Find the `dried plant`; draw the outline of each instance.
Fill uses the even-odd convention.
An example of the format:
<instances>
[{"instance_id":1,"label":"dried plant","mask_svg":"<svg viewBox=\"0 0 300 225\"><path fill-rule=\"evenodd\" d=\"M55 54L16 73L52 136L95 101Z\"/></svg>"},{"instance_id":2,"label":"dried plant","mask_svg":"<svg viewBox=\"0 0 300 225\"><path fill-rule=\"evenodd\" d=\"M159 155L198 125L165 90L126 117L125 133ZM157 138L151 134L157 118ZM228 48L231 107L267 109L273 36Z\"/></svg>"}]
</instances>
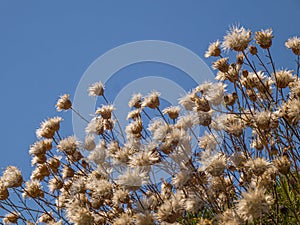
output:
<instances>
[{"instance_id":1,"label":"dried plant","mask_svg":"<svg viewBox=\"0 0 300 225\"><path fill-rule=\"evenodd\" d=\"M299 127L300 115L300 82L299 77L300 59L300 37L289 38L285 44L295 56L296 62L294 70L276 68L271 52L273 36L272 29L262 30L252 35L252 31L243 27L236 26L229 29L223 41L212 42L204 56L215 59L212 64L217 73L215 82L200 84L179 100L179 106L162 107L160 101L160 93L154 91L145 96L136 93L129 102L128 124L125 129L120 129L119 122L114 113L115 107L106 99L104 85L100 82L93 84L88 90L90 96L102 98L104 104L96 109L94 118L90 120L80 115L73 107L69 94L62 95L55 105L58 111L72 110L87 122L85 140L81 142L74 136L60 133L61 117L50 118L42 122L36 132L38 140L30 146L29 153L32 157L33 172L27 182L18 167L10 166L5 169L0 180L0 207L4 224L18 223L23 224L112 224L116 225L127 224L145 225L156 224L228 224L232 225L245 224L300 224L300 131ZM154 166L159 167L169 174L170 179L155 180L151 174ZM153 119L153 111L161 116ZM204 131L199 137L197 130L200 128ZM198 141L197 145L193 144L193 140Z\"/></svg>"}]
</instances>

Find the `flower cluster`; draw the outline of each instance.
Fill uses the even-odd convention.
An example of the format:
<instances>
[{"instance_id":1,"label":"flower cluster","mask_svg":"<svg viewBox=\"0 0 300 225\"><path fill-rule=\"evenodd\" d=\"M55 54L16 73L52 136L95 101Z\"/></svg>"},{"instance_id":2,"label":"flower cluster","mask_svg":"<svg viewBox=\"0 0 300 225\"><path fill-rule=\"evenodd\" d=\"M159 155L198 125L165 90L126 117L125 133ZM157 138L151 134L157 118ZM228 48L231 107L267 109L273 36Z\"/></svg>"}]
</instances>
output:
<instances>
[{"instance_id":1,"label":"flower cluster","mask_svg":"<svg viewBox=\"0 0 300 225\"><path fill-rule=\"evenodd\" d=\"M160 100L161 93L154 91L145 96L139 93L133 95L128 104L127 126L122 129L114 112L118 108L109 102L105 96L104 86L100 81L91 85L88 90L90 96L102 98L103 105L96 109L93 118L85 118L73 109L69 94L62 95L55 105L58 111L72 110L87 122L85 139L80 141L74 135L66 136L60 133L61 117L50 118L44 121L36 132L38 140L30 146L29 153L32 157L33 172L28 180L23 178L20 170L12 165L5 169L0 180L0 208L8 214L2 216L5 224L17 223L22 220L25 224L74 224L79 225L102 224L124 225L183 224L228 224L232 225L253 224L300 224L300 153L299 149L300 137L299 123L300 119L300 89L299 72L300 38L296 37L290 38L285 44L296 56L296 70L277 69L271 54L272 41L274 37L272 29L257 31L253 38L251 30L237 26L229 29L223 40L211 43L204 57L216 59L212 62L212 67L217 71L216 82L206 82L195 87L187 94L179 99L177 106L164 106ZM166 174L164 179L157 179L154 172L158 168ZM161 116L153 118L153 113ZM232 53L237 54L232 60ZM225 58L222 54L229 54Z\"/></svg>"}]
</instances>

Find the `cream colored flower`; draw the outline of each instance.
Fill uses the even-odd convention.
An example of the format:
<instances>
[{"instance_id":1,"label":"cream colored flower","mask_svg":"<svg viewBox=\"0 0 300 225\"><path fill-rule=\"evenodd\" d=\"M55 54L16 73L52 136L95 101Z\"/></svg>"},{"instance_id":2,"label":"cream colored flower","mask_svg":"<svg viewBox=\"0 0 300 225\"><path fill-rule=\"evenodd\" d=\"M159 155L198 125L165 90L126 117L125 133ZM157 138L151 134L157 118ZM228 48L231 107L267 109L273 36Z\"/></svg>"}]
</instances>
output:
<instances>
[{"instance_id":1,"label":"cream colored flower","mask_svg":"<svg viewBox=\"0 0 300 225\"><path fill-rule=\"evenodd\" d=\"M181 192L178 192L171 197L172 198L165 200L161 206L160 204L157 214L160 222L164 222L173 223L180 217L184 210L184 205L185 199Z\"/></svg>"},{"instance_id":2,"label":"cream colored flower","mask_svg":"<svg viewBox=\"0 0 300 225\"><path fill-rule=\"evenodd\" d=\"M221 52L220 45L220 41L218 40L214 42L209 45L208 49L205 53L205 57L207 58L213 56L215 57L220 56Z\"/></svg>"},{"instance_id":3,"label":"cream colored flower","mask_svg":"<svg viewBox=\"0 0 300 225\"><path fill-rule=\"evenodd\" d=\"M223 46L225 50L232 50L239 51L243 51L247 48L249 43L251 40L251 31L244 28L245 27L232 26L224 37Z\"/></svg>"},{"instance_id":4,"label":"cream colored flower","mask_svg":"<svg viewBox=\"0 0 300 225\"><path fill-rule=\"evenodd\" d=\"M58 149L65 152L67 155L71 155L75 153L75 152L78 148L79 142L77 141L75 136L70 136L66 138L61 140L59 143L59 145L57 145L57 149Z\"/></svg>"},{"instance_id":5,"label":"cream colored flower","mask_svg":"<svg viewBox=\"0 0 300 225\"><path fill-rule=\"evenodd\" d=\"M71 96L69 94L65 94L65 95L60 96L59 100L58 100L56 105L57 111L67 110L71 108L72 107L72 103L69 97Z\"/></svg>"},{"instance_id":6,"label":"cream colored flower","mask_svg":"<svg viewBox=\"0 0 300 225\"><path fill-rule=\"evenodd\" d=\"M136 225L151 225L155 224L154 222L154 218L153 214L149 213L151 212L148 212L144 213L140 213L135 215L136 221Z\"/></svg>"},{"instance_id":7,"label":"cream colored flower","mask_svg":"<svg viewBox=\"0 0 300 225\"><path fill-rule=\"evenodd\" d=\"M103 96L104 92L104 86L101 81L99 82L97 82L90 86L88 90L89 94L89 96Z\"/></svg>"},{"instance_id":8,"label":"cream colored flower","mask_svg":"<svg viewBox=\"0 0 300 225\"><path fill-rule=\"evenodd\" d=\"M139 120L135 120L130 122L126 127L125 130L126 134L128 137L133 136L138 138L142 135L141 134L143 127L142 121L140 118Z\"/></svg>"},{"instance_id":9,"label":"cream colored flower","mask_svg":"<svg viewBox=\"0 0 300 225\"><path fill-rule=\"evenodd\" d=\"M141 119L141 109L138 108L138 109L133 110L129 112L126 119L128 120L130 119L137 120Z\"/></svg>"},{"instance_id":10,"label":"cream colored flower","mask_svg":"<svg viewBox=\"0 0 300 225\"><path fill-rule=\"evenodd\" d=\"M246 168L257 176L261 176L270 166L270 163L265 160L266 159L260 158L258 157L253 160L249 160L245 165Z\"/></svg>"},{"instance_id":11,"label":"cream colored flower","mask_svg":"<svg viewBox=\"0 0 300 225\"><path fill-rule=\"evenodd\" d=\"M257 44L260 45L261 48L265 49L270 48L272 44L272 40L274 37L273 33L272 35L272 30L271 28L269 29L263 30L256 32L255 31L255 35L254 39L255 39Z\"/></svg>"},{"instance_id":12,"label":"cream colored flower","mask_svg":"<svg viewBox=\"0 0 300 225\"><path fill-rule=\"evenodd\" d=\"M55 176L49 180L48 186L50 193L52 193L56 190L58 190L62 188L64 183L63 182L58 176Z\"/></svg>"},{"instance_id":13,"label":"cream colored flower","mask_svg":"<svg viewBox=\"0 0 300 225\"><path fill-rule=\"evenodd\" d=\"M271 75L273 76L276 83L276 86L279 88L284 88L288 86L289 84L289 83L293 82L296 78L294 77L292 73L294 71L290 70L278 70L280 71L276 71L276 73Z\"/></svg>"},{"instance_id":14,"label":"cream colored flower","mask_svg":"<svg viewBox=\"0 0 300 225\"><path fill-rule=\"evenodd\" d=\"M47 163L49 167L52 171L53 173L57 174L59 172L58 169L59 168L61 164L60 160L62 159L62 156L54 156L48 160Z\"/></svg>"},{"instance_id":15,"label":"cream colored flower","mask_svg":"<svg viewBox=\"0 0 300 225\"><path fill-rule=\"evenodd\" d=\"M191 111L192 111L195 106L195 104L192 100L192 99L194 95L194 93L189 93L184 96L180 98L179 99L179 104L183 106L186 110Z\"/></svg>"},{"instance_id":16,"label":"cream colored flower","mask_svg":"<svg viewBox=\"0 0 300 225\"><path fill-rule=\"evenodd\" d=\"M134 94L131 99L128 103L128 105L131 109L133 107L137 108L141 108L142 100L142 94L140 93L136 94Z\"/></svg>"},{"instance_id":17,"label":"cream colored flower","mask_svg":"<svg viewBox=\"0 0 300 225\"><path fill-rule=\"evenodd\" d=\"M193 96L193 100L195 104L194 111L198 112L202 111L203 112L207 112L211 110L210 104L208 100L207 100L203 95L200 99L196 94L194 98Z\"/></svg>"},{"instance_id":18,"label":"cream colored flower","mask_svg":"<svg viewBox=\"0 0 300 225\"><path fill-rule=\"evenodd\" d=\"M103 133L104 131L104 122L103 118L100 118L96 117L94 118L90 121L85 129L86 133L90 134L94 134L99 135Z\"/></svg>"},{"instance_id":19,"label":"cream colored flower","mask_svg":"<svg viewBox=\"0 0 300 225\"><path fill-rule=\"evenodd\" d=\"M71 167L67 166L64 166L62 172L62 177L63 179L70 178L74 176L74 171Z\"/></svg>"},{"instance_id":20,"label":"cream colored flower","mask_svg":"<svg viewBox=\"0 0 300 225\"><path fill-rule=\"evenodd\" d=\"M149 166L159 162L160 160L160 156L157 151L153 150L144 150L146 151L141 151L131 156L129 156L130 160L130 164L133 166Z\"/></svg>"},{"instance_id":21,"label":"cream colored flower","mask_svg":"<svg viewBox=\"0 0 300 225\"><path fill-rule=\"evenodd\" d=\"M95 149L96 145L94 139L95 138L94 135L89 134L89 136L88 134L85 138L84 145L83 143L84 149L85 149L89 151L93 151L91 150Z\"/></svg>"},{"instance_id":22,"label":"cream colored flower","mask_svg":"<svg viewBox=\"0 0 300 225\"><path fill-rule=\"evenodd\" d=\"M289 173L290 169L291 163L288 157L287 156L283 156L279 158L275 160L274 159L274 164L279 172L282 174L287 175Z\"/></svg>"},{"instance_id":23,"label":"cream colored flower","mask_svg":"<svg viewBox=\"0 0 300 225\"><path fill-rule=\"evenodd\" d=\"M18 219L20 218L20 214L18 212L15 212L7 214L3 217L3 220L4 224L17 224Z\"/></svg>"},{"instance_id":24,"label":"cream colored flower","mask_svg":"<svg viewBox=\"0 0 300 225\"><path fill-rule=\"evenodd\" d=\"M286 41L285 45L287 48L292 49L292 50L295 55L300 55L300 38L295 36L295 37L290 38Z\"/></svg>"},{"instance_id":25,"label":"cream colored flower","mask_svg":"<svg viewBox=\"0 0 300 225\"><path fill-rule=\"evenodd\" d=\"M128 168L126 172L122 174L118 177L116 182L120 185L130 190L136 190L140 188L140 187L148 182L149 176L147 171L143 171L142 169L138 168L131 168L133 169Z\"/></svg>"},{"instance_id":26,"label":"cream colored flower","mask_svg":"<svg viewBox=\"0 0 300 225\"><path fill-rule=\"evenodd\" d=\"M22 195L23 195L24 198L37 198L41 197L42 198L44 197L44 193L42 189L41 190L41 185L39 181L35 180L29 180L31 181L27 181L25 185L25 189Z\"/></svg>"},{"instance_id":27,"label":"cream colored flower","mask_svg":"<svg viewBox=\"0 0 300 225\"><path fill-rule=\"evenodd\" d=\"M257 112L254 117L255 117L256 125L257 123L257 128L262 130L266 130L270 129L271 117L271 112L269 111L263 111L261 112Z\"/></svg>"},{"instance_id":28,"label":"cream colored flower","mask_svg":"<svg viewBox=\"0 0 300 225\"><path fill-rule=\"evenodd\" d=\"M180 107L178 106L171 106L166 108L162 111L164 115L165 114L169 114L167 115L172 119L176 119L179 115Z\"/></svg>"},{"instance_id":29,"label":"cream colored flower","mask_svg":"<svg viewBox=\"0 0 300 225\"><path fill-rule=\"evenodd\" d=\"M228 72L229 68L229 66L228 62L229 58L222 58L220 59L216 60L218 61L213 62L213 69L217 69L221 72L225 73Z\"/></svg>"},{"instance_id":30,"label":"cream colored flower","mask_svg":"<svg viewBox=\"0 0 300 225\"><path fill-rule=\"evenodd\" d=\"M143 101L141 106L144 108L144 107L148 107L154 109L158 107L159 107L160 103L159 99L160 93L156 91L153 91L145 97Z\"/></svg>"},{"instance_id":31,"label":"cream colored flower","mask_svg":"<svg viewBox=\"0 0 300 225\"><path fill-rule=\"evenodd\" d=\"M50 139L43 139L45 140L41 140L36 142L32 145L30 147L29 154L32 155L38 156L43 155L48 151L52 149L52 140Z\"/></svg>"},{"instance_id":32,"label":"cream colored flower","mask_svg":"<svg viewBox=\"0 0 300 225\"><path fill-rule=\"evenodd\" d=\"M300 100L296 99L293 99L283 104L282 111L282 113L284 117L289 123L293 125L297 125L300 119Z\"/></svg>"},{"instance_id":33,"label":"cream colored flower","mask_svg":"<svg viewBox=\"0 0 300 225\"><path fill-rule=\"evenodd\" d=\"M68 218L69 222L73 223L75 225L87 225L94 224L94 218L91 212L88 207L83 206L80 200L75 200L74 198L74 200L68 203L66 209L66 217Z\"/></svg>"},{"instance_id":34,"label":"cream colored flower","mask_svg":"<svg viewBox=\"0 0 300 225\"><path fill-rule=\"evenodd\" d=\"M221 83L216 83L205 93L204 93L206 98L209 102L210 103L214 105L219 105L223 102L224 98L224 96L226 85Z\"/></svg>"},{"instance_id":35,"label":"cream colored flower","mask_svg":"<svg viewBox=\"0 0 300 225\"><path fill-rule=\"evenodd\" d=\"M194 113L189 113L180 117L179 118L176 123L175 126L177 128L187 130L191 128L195 125L198 124L198 119L196 114Z\"/></svg>"},{"instance_id":36,"label":"cream colored flower","mask_svg":"<svg viewBox=\"0 0 300 225\"><path fill-rule=\"evenodd\" d=\"M172 179L172 182L176 188L181 188L188 183L191 178L191 172L187 170L182 170L178 172L177 173Z\"/></svg>"},{"instance_id":37,"label":"cream colored flower","mask_svg":"<svg viewBox=\"0 0 300 225\"><path fill-rule=\"evenodd\" d=\"M239 152L237 151L235 152L231 155L230 160L233 165L234 166L238 168L242 168L246 162L247 160L247 158L244 152Z\"/></svg>"},{"instance_id":38,"label":"cream colored flower","mask_svg":"<svg viewBox=\"0 0 300 225\"><path fill-rule=\"evenodd\" d=\"M1 180L3 182L4 186L8 188L12 188L21 186L21 185L23 181L22 174L20 170L17 167L13 166L8 166L3 173Z\"/></svg>"},{"instance_id":39,"label":"cream colored flower","mask_svg":"<svg viewBox=\"0 0 300 225\"><path fill-rule=\"evenodd\" d=\"M118 205L124 203L128 203L130 198L129 197L129 191L125 189L119 189L113 192L113 196L112 201L114 205Z\"/></svg>"},{"instance_id":40,"label":"cream colored flower","mask_svg":"<svg viewBox=\"0 0 300 225\"><path fill-rule=\"evenodd\" d=\"M93 151L91 151L87 158L89 161L93 161L95 164L100 165L104 163L106 156L106 150L104 141L100 141L96 146Z\"/></svg>"},{"instance_id":41,"label":"cream colored flower","mask_svg":"<svg viewBox=\"0 0 300 225\"><path fill-rule=\"evenodd\" d=\"M43 138L41 137L52 139L55 133L55 132L59 130L60 128L60 123L62 120L62 118L60 117L55 117L53 118L49 118L49 119L42 122L39 129L36 130L36 134L38 138Z\"/></svg>"},{"instance_id":42,"label":"cream colored flower","mask_svg":"<svg viewBox=\"0 0 300 225\"><path fill-rule=\"evenodd\" d=\"M262 218L263 218L263 216L269 212L269 209L273 202L273 200L271 196L265 194L265 190L258 188L253 188L255 189L251 189L247 192L242 193L243 198L239 200L238 204L236 205L237 209L237 214L245 221L252 222L257 219Z\"/></svg>"},{"instance_id":43,"label":"cream colored flower","mask_svg":"<svg viewBox=\"0 0 300 225\"><path fill-rule=\"evenodd\" d=\"M48 164L41 164L39 165L33 170L30 178L33 180L38 180L40 181L44 179L44 178L49 176L50 175L50 171L48 166L46 165Z\"/></svg>"},{"instance_id":44,"label":"cream colored flower","mask_svg":"<svg viewBox=\"0 0 300 225\"><path fill-rule=\"evenodd\" d=\"M166 136L168 131L169 131L170 127L161 119L154 119L156 120L152 120L150 124L149 122L148 128L151 132L154 140L159 141L163 140Z\"/></svg>"},{"instance_id":45,"label":"cream colored flower","mask_svg":"<svg viewBox=\"0 0 300 225\"><path fill-rule=\"evenodd\" d=\"M232 134L238 137L239 136L242 134L245 127L245 125L241 118L233 114L229 114L227 116L224 126L225 124L225 131L230 134Z\"/></svg>"},{"instance_id":46,"label":"cream colored flower","mask_svg":"<svg viewBox=\"0 0 300 225\"><path fill-rule=\"evenodd\" d=\"M101 115L103 119L110 119L112 115L113 110L115 110L114 106L112 105L102 105L102 107L97 109L95 113L98 115Z\"/></svg>"},{"instance_id":47,"label":"cream colored flower","mask_svg":"<svg viewBox=\"0 0 300 225\"><path fill-rule=\"evenodd\" d=\"M45 154L44 155L34 156L31 161L31 165L34 166L32 165L42 164L46 162L47 160L47 158Z\"/></svg>"},{"instance_id":48,"label":"cream colored flower","mask_svg":"<svg viewBox=\"0 0 300 225\"><path fill-rule=\"evenodd\" d=\"M206 169L206 171L212 175L212 176L217 177L221 176L223 174L226 167L226 157L224 155L216 154L215 156L211 158L211 161Z\"/></svg>"}]
</instances>

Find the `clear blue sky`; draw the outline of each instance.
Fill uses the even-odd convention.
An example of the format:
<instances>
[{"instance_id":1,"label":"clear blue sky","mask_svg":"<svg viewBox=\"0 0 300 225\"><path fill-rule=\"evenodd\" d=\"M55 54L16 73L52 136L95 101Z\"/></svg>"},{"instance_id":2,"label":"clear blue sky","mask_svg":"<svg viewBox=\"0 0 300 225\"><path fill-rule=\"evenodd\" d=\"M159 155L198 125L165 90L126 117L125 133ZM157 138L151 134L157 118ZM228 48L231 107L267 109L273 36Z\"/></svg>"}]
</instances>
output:
<instances>
[{"instance_id":1,"label":"clear blue sky","mask_svg":"<svg viewBox=\"0 0 300 225\"><path fill-rule=\"evenodd\" d=\"M173 42L186 47L202 57L209 43L217 39L221 39L229 25L240 23L246 27L255 30L272 27L275 35L273 53L279 66L292 66L293 62L290 52L285 50L284 42L289 36L300 35L299 19L300 5L300 0L274 1L270 0L262 1L257 0L247 1L202 1L198 0L188 1L171 0L161 1L129 1L98 1L94 0L86 1L68 0L62 1L54 0L50 1L32 0L21 1L7 0L0 0L0 71L1 125L0 134L1 146L0 169L13 164L28 172L30 167L30 158L28 154L29 145L35 141L35 131L41 121L49 116L56 115L54 105L58 96L64 93L74 94L78 82L86 69L95 59L109 50L122 44L134 41L154 39ZM174 69L156 65L145 64L132 66L126 70L128 74L139 74L143 72L160 73L162 69L166 74L177 73ZM64 113L64 135L71 134L71 113ZM116 75L116 86L121 78ZM209 65L211 60L205 60Z\"/></svg>"}]
</instances>

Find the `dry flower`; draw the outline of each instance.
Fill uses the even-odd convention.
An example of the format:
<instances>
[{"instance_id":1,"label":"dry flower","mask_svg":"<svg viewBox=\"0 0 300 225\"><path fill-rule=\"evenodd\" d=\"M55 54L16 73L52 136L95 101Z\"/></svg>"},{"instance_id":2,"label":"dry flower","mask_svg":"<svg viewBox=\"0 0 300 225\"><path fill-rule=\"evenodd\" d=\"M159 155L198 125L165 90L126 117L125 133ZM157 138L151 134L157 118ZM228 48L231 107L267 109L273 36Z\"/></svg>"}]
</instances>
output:
<instances>
[{"instance_id":1,"label":"dry flower","mask_svg":"<svg viewBox=\"0 0 300 225\"><path fill-rule=\"evenodd\" d=\"M58 111L67 110L71 108L72 107L72 103L69 97L71 96L68 94L64 94L66 95L62 95L57 102L56 106L57 110Z\"/></svg>"}]
</instances>

